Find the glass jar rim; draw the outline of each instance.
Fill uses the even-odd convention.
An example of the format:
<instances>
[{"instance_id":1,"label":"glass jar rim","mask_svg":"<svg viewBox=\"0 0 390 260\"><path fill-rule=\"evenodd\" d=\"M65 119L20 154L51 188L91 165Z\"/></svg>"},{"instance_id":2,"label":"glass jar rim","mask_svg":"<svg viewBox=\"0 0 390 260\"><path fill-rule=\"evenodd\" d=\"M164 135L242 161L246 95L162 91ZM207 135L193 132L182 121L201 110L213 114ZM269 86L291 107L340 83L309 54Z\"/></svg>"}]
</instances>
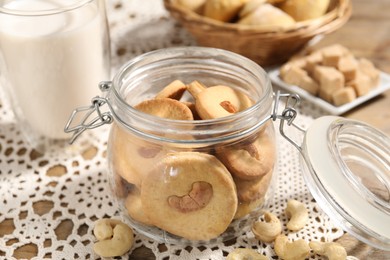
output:
<instances>
[{"instance_id":1,"label":"glass jar rim","mask_svg":"<svg viewBox=\"0 0 390 260\"><path fill-rule=\"evenodd\" d=\"M153 51L137 56L122 66L115 75L112 82L113 87L110 88L108 95L109 100L111 96L120 109L134 118L141 120L145 120L152 121L157 124L164 125L169 124L175 127L187 129L191 126L197 127L201 126L220 125L227 125L231 122L235 122L241 120L246 120L260 110L264 104L269 98L273 94L271 82L264 69L253 61L245 57L230 51L208 47L190 46L192 47L172 47ZM229 58L234 66L244 67L246 71L250 71L259 79L263 79L265 83L260 96L252 106L238 113L223 117L214 119L200 120L175 120L149 115L137 110L126 101L119 91L121 85L121 81L124 77L139 68L138 66L146 60L161 62L160 58L175 59L180 59L186 57L191 58L200 57L202 53L208 59ZM114 118L119 121L128 128L135 130L121 119L114 111L113 114ZM260 126L263 122L255 122L252 129L248 129L247 133ZM244 132L239 135L231 136L228 138L235 138L247 134ZM265 121L271 118L271 114L267 114L264 118ZM211 142L214 140L208 140Z\"/></svg>"},{"instance_id":2,"label":"glass jar rim","mask_svg":"<svg viewBox=\"0 0 390 260\"><path fill-rule=\"evenodd\" d=\"M7 8L3 6L0 6L0 14L10 15L21 16L43 16L54 15L56 14L74 10L92 2L93 0L77 0L70 4L67 4L59 8L55 8L38 10L23 10L13 9Z\"/></svg>"}]
</instances>

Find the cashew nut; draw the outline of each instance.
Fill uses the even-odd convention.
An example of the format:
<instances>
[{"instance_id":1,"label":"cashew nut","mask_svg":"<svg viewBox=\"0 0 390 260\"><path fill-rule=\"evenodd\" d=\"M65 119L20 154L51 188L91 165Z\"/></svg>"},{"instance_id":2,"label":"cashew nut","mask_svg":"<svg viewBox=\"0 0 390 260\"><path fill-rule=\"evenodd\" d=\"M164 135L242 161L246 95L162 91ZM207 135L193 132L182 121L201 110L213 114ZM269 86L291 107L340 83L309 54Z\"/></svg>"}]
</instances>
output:
<instances>
[{"instance_id":1,"label":"cashew nut","mask_svg":"<svg viewBox=\"0 0 390 260\"><path fill-rule=\"evenodd\" d=\"M257 239L261 241L269 243L270 242L274 241L276 237L280 234L282 230L282 226L278 218L273 214L269 212L265 212L264 217L264 221L257 221L253 224L252 229L252 231Z\"/></svg>"},{"instance_id":2,"label":"cashew nut","mask_svg":"<svg viewBox=\"0 0 390 260\"><path fill-rule=\"evenodd\" d=\"M245 260L249 259L256 260L267 260L269 259L265 256L260 254L254 250L253 249L245 248L237 248L228 254L226 260Z\"/></svg>"},{"instance_id":3,"label":"cashew nut","mask_svg":"<svg viewBox=\"0 0 390 260\"><path fill-rule=\"evenodd\" d=\"M278 235L275 240L274 247L276 253L281 259L286 260L303 260L309 256L310 252L310 248L307 242L302 239L297 240L293 242L288 242L288 240L287 236L283 235Z\"/></svg>"},{"instance_id":4,"label":"cashew nut","mask_svg":"<svg viewBox=\"0 0 390 260\"><path fill-rule=\"evenodd\" d=\"M235 113L237 112L237 108L229 101L222 101L220 104L220 106L224 108L227 112L231 113Z\"/></svg>"},{"instance_id":5,"label":"cashew nut","mask_svg":"<svg viewBox=\"0 0 390 260\"><path fill-rule=\"evenodd\" d=\"M201 209L206 206L212 197L213 191L211 184L201 181L199 182L195 182L192 184L192 188L189 194L180 197L173 195L168 198L168 204L173 207L184 213L193 211Z\"/></svg>"},{"instance_id":6,"label":"cashew nut","mask_svg":"<svg viewBox=\"0 0 390 260\"><path fill-rule=\"evenodd\" d=\"M308 215L308 211L303 203L292 199L287 202L287 206L285 210L286 214L290 219L288 223L287 224L287 228L292 231L297 231L301 229L305 226L307 222L309 217Z\"/></svg>"},{"instance_id":7,"label":"cashew nut","mask_svg":"<svg viewBox=\"0 0 390 260\"><path fill-rule=\"evenodd\" d=\"M132 248L134 241L133 232L131 228L122 222L118 220L110 219L102 219L95 222L94 232L95 236L99 241L94 244L93 249L95 253L102 257L111 257L120 256L124 254Z\"/></svg>"},{"instance_id":8,"label":"cashew nut","mask_svg":"<svg viewBox=\"0 0 390 260\"><path fill-rule=\"evenodd\" d=\"M333 242L324 242L312 241L308 244L313 251L315 253L322 256L326 256L329 260L345 260L347 256L347 253L344 247L343 248L340 244Z\"/></svg>"},{"instance_id":9,"label":"cashew nut","mask_svg":"<svg viewBox=\"0 0 390 260\"><path fill-rule=\"evenodd\" d=\"M95 222L95 224L93 232L95 236L99 241L111 238L113 235L113 231L112 229L113 225L116 225L121 223L121 221L113 219L109 219L105 218L104 219L100 219Z\"/></svg>"}]
</instances>

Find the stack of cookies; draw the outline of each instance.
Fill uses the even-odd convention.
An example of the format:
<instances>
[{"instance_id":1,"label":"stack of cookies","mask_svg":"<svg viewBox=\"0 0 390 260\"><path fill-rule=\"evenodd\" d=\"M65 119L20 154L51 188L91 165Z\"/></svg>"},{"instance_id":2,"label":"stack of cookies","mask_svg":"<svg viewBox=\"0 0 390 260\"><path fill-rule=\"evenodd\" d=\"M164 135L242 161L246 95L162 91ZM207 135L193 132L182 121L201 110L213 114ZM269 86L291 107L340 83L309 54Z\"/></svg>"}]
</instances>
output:
<instances>
[{"instance_id":1,"label":"stack of cookies","mask_svg":"<svg viewBox=\"0 0 390 260\"><path fill-rule=\"evenodd\" d=\"M209 240L217 237L227 230L232 221L242 218L262 206L272 178L275 159L275 143L268 123L249 136L224 144L220 143L207 148L200 149L191 145L176 147L142 138L118 125L114 125L111 131L109 153L114 182L114 190L117 197L123 198L126 209L132 220L140 224L161 229L179 237L191 240ZM143 101L134 107L152 120L157 117L174 120L191 121L213 120L240 112L252 106L253 102L247 95L233 88L223 85L206 86L197 80L186 84L176 79L165 87L151 99ZM175 133L166 133L166 138L175 138ZM183 94L193 98L181 101ZM196 136L188 135L188 141L195 140Z\"/></svg>"}]
</instances>

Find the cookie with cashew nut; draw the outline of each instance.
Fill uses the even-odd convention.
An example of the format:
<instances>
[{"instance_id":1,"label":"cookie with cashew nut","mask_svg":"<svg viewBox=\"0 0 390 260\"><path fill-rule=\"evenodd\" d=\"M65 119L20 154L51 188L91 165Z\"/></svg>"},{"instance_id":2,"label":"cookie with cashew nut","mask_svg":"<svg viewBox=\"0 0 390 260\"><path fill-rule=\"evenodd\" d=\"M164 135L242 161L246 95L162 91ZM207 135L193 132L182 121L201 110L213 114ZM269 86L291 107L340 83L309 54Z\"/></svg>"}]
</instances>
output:
<instances>
[{"instance_id":1,"label":"cookie with cashew nut","mask_svg":"<svg viewBox=\"0 0 390 260\"><path fill-rule=\"evenodd\" d=\"M194 152L176 152L169 154L157 164L155 168L150 172L143 182L141 192L141 200L145 213L154 225L175 235L191 240L208 240L217 237L225 231L234 217L237 207L237 195L234 182L230 174L226 168L217 158L210 154Z\"/></svg>"},{"instance_id":2,"label":"cookie with cashew nut","mask_svg":"<svg viewBox=\"0 0 390 260\"><path fill-rule=\"evenodd\" d=\"M326 242L313 241L309 242L310 249L312 249L314 253L322 256L326 256L329 260L345 260L347 257L347 253L345 248L338 243L334 242Z\"/></svg>"},{"instance_id":3,"label":"cookie with cashew nut","mask_svg":"<svg viewBox=\"0 0 390 260\"><path fill-rule=\"evenodd\" d=\"M289 221L287 224L287 228L292 231L298 231L302 229L306 224L307 223L309 218L308 211L303 203L299 201L293 199L289 199L287 203L287 206L285 210L287 217L289 217Z\"/></svg>"},{"instance_id":4,"label":"cookie with cashew nut","mask_svg":"<svg viewBox=\"0 0 390 260\"><path fill-rule=\"evenodd\" d=\"M257 179L263 176L273 169L275 161L276 151L275 144L270 136L264 132L257 137L252 143L248 143L231 146L222 147L217 150L217 156L235 177L245 180L252 180Z\"/></svg>"},{"instance_id":5,"label":"cookie with cashew nut","mask_svg":"<svg viewBox=\"0 0 390 260\"><path fill-rule=\"evenodd\" d=\"M114 125L110 133L111 137L110 148L113 165L113 170L130 183L140 187L143 177L143 173L148 172L150 168L160 156L166 153L162 146L143 141L129 133L124 129L115 124ZM189 107L179 101L169 98L159 98L144 101L135 106L136 109L148 114L163 118L179 120L193 120L193 116ZM188 138L193 138L189 136Z\"/></svg>"},{"instance_id":6,"label":"cookie with cashew nut","mask_svg":"<svg viewBox=\"0 0 390 260\"><path fill-rule=\"evenodd\" d=\"M170 98L157 98L153 99L146 100L142 102L135 106L136 109L147 114L163 118L177 120L193 120L193 116L191 111L188 106L177 100Z\"/></svg>"},{"instance_id":7,"label":"cookie with cashew nut","mask_svg":"<svg viewBox=\"0 0 390 260\"><path fill-rule=\"evenodd\" d=\"M111 129L110 138L111 142L108 148L109 152L110 161L112 161L111 169L114 173L114 175L119 175L129 183L133 184L139 188L141 187L142 180L145 174L153 164L167 152L162 147L139 139L135 137L119 126L114 123Z\"/></svg>"},{"instance_id":8,"label":"cookie with cashew nut","mask_svg":"<svg viewBox=\"0 0 390 260\"><path fill-rule=\"evenodd\" d=\"M288 237L282 234L276 237L274 244L274 248L275 252L281 259L286 260L303 260L310 256L310 248L307 242L302 239L299 239L292 242L289 242Z\"/></svg>"},{"instance_id":9,"label":"cookie with cashew nut","mask_svg":"<svg viewBox=\"0 0 390 260\"><path fill-rule=\"evenodd\" d=\"M197 111L196 110L195 103L188 101L180 101L184 104L190 109L193 115L193 119L196 120L201 120L201 118L199 116Z\"/></svg>"},{"instance_id":10,"label":"cookie with cashew nut","mask_svg":"<svg viewBox=\"0 0 390 260\"><path fill-rule=\"evenodd\" d=\"M202 91L196 92L195 99L195 105L199 115L203 120L209 119L213 119L228 116L233 114L244 110L252 106L253 102L247 95L240 91L234 89L230 87L222 85L218 85L205 88Z\"/></svg>"},{"instance_id":11,"label":"cookie with cashew nut","mask_svg":"<svg viewBox=\"0 0 390 260\"><path fill-rule=\"evenodd\" d=\"M187 87L182 81L178 80L175 80L173 81L162 89L155 97L156 98L169 98L177 100L180 100L187 88Z\"/></svg>"},{"instance_id":12,"label":"cookie with cashew nut","mask_svg":"<svg viewBox=\"0 0 390 260\"><path fill-rule=\"evenodd\" d=\"M149 219L146 215L144 211L140 195L140 190L136 188L135 188L130 192L129 192L125 200L125 207L130 217L134 220L148 226L153 226L152 222Z\"/></svg>"},{"instance_id":13,"label":"cookie with cashew nut","mask_svg":"<svg viewBox=\"0 0 390 260\"><path fill-rule=\"evenodd\" d=\"M113 193L117 198L124 198L127 196L128 192L127 185L128 187L128 182L119 174L117 174L117 170L113 170L116 172L112 174L113 176L113 177L110 182Z\"/></svg>"},{"instance_id":14,"label":"cookie with cashew nut","mask_svg":"<svg viewBox=\"0 0 390 260\"><path fill-rule=\"evenodd\" d=\"M95 236L98 240L93 246L93 249L95 253L102 257L112 257L119 256L123 255L131 249L134 243L134 239L133 230L129 226L122 222L118 220L112 219L101 219L95 222L94 232Z\"/></svg>"},{"instance_id":15,"label":"cookie with cashew nut","mask_svg":"<svg viewBox=\"0 0 390 260\"><path fill-rule=\"evenodd\" d=\"M187 85L187 90L195 99L199 93L203 91L208 87L201 82L196 80L194 81L193 81Z\"/></svg>"},{"instance_id":16,"label":"cookie with cashew nut","mask_svg":"<svg viewBox=\"0 0 390 260\"><path fill-rule=\"evenodd\" d=\"M255 200L247 202L240 201L238 204L236 213L234 217L234 219L239 219L244 217L250 213L263 206L265 200L263 199L265 198L260 198Z\"/></svg>"},{"instance_id":17,"label":"cookie with cashew nut","mask_svg":"<svg viewBox=\"0 0 390 260\"><path fill-rule=\"evenodd\" d=\"M236 185L238 198L240 202L249 202L260 199L260 198L264 198L267 191L272 180L273 171L272 170L268 172L268 173L261 177L257 179L253 180L244 180L236 178L234 178L235 183Z\"/></svg>"},{"instance_id":18,"label":"cookie with cashew nut","mask_svg":"<svg viewBox=\"0 0 390 260\"><path fill-rule=\"evenodd\" d=\"M230 252L226 258L226 260L243 260L247 259L258 260L268 260L268 258L266 256L262 255L254 250L249 248L237 248Z\"/></svg>"},{"instance_id":19,"label":"cookie with cashew nut","mask_svg":"<svg viewBox=\"0 0 390 260\"><path fill-rule=\"evenodd\" d=\"M269 212L265 212L264 215L264 221L257 221L253 223L252 227L252 231L256 238L261 241L264 242L269 243L275 240L276 237L280 234L282 230L282 226L280 221L277 217L277 216Z\"/></svg>"}]
</instances>

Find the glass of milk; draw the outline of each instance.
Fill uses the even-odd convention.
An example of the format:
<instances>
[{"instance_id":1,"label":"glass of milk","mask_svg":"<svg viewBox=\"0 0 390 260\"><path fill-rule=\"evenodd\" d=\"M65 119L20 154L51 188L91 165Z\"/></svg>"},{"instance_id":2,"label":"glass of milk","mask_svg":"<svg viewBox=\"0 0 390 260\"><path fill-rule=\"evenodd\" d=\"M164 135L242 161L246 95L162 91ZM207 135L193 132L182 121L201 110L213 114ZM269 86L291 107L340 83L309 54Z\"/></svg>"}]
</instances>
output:
<instances>
[{"instance_id":1,"label":"glass of milk","mask_svg":"<svg viewBox=\"0 0 390 260\"><path fill-rule=\"evenodd\" d=\"M53 140L64 140L70 137L64 132L64 127L74 108L90 102L91 97L99 94L98 82L109 78L110 66L110 50L109 35L104 0L0 0L0 71L1 85L8 95L20 127L28 142L36 148L41 149Z\"/></svg>"}]
</instances>

